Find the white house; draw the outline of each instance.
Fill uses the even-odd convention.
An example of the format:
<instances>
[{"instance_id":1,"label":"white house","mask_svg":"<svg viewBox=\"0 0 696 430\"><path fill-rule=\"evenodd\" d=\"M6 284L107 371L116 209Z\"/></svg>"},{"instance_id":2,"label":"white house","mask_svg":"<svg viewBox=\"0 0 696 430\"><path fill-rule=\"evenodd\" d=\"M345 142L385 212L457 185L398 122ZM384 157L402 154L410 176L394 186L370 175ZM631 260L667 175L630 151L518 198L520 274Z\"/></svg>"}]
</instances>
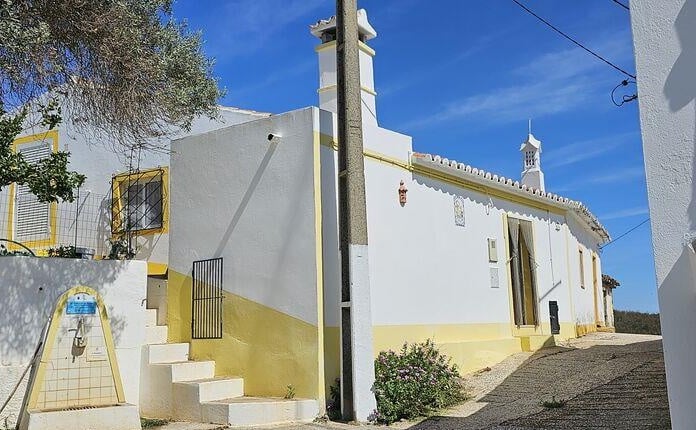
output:
<instances>
[{"instance_id":1,"label":"white house","mask_svg":"<svg viewBox=\"0 0 696 430\"><path fill-rule=\"evenodd\" d=\"M217 374L243 376L247 394L279 397L292 384L298 396L323 401L340 370L340 274L337 222L336 162L337 136L336 118L335 19L312 25L312 33L319 38L319 107L310 107L174 140L170 174L170 241L167 321L170 341L191 343L191 356L197 360L215 360ZM361 81L362 86L371 297L372 353L431 338L465 371L480 369L518 351L534 349L605 327L599 246L610 239L607 232L587 208L580 203L545 191L540 142L530 133L519 148L511 141L511 152L520 149L522 180L502 177L444 157L414 152L411 137L379 127L373 73L374 49L360 41ZM361 12L361 40L366 41L377 35ZM210 288L210 278L219 290L206 302L198 289Z\"/></svg>"},{"instance_id":2,"label":"white house","mask_svg":"<svg viewBox=\"0 0 696 430\"><path fill-rule=\"evenodd\" d=\"M696 164L693 157L696 152L696 121L694 100L696 96L696 4L691 0L674 0L655 2L644 0L631 0L631 19L634 41L640 116L658 291L658 296L672 428L676 430L692 429L696 420L696 412L692 400L696 394L696 373L693 368L696 357L696 343L688 334L696 325L696 192L694 185Z\"/></svg>"},{"instance_id":3,"label":"white house","mask_svg":"<svg viewBox=\"0 0 696 430\"><path fill-rule=\"evenodd\" d=\"M72 165L90 178L84 188L108 197L99 206L107 226L93 248L127 230L139 257L150 262L147 305L158 310L160 326L148 329L141 373L139 400L141 415L241 425L313 419L323 409L332 383L340 374L340 261L338 241L336 83L335 18L312 25L312 34L319 38L319 105L274 115L223 109L226 124L203 122L191 134L172 141L170 157L155 155L140 159L139 166L90 146L71 134L69 123L56 132L24 137L16 142L17 151L49 142L72 152ZM599 246L610 239L606 230L582 203L545 191L541 142L530 133L508 147L520 157L521 179L505 178L447 158L415 151L410 137L379 126L373 71L374 50L366 43L377 35L361 10L359 43L369 245L370 293L372 341L365 353L372 354L430 338L466 372L489 366L518 351L529 351L611 325L602 291ZM29 246L43 248L60 245L58 223L53 223L53 204L41 212L39 233L47 236ZM21 240L19 197L23 192L10 189L4 226L11 238ZM280 400L290 389L297 395L297 400Z\"/></svg>"}]
</instances>

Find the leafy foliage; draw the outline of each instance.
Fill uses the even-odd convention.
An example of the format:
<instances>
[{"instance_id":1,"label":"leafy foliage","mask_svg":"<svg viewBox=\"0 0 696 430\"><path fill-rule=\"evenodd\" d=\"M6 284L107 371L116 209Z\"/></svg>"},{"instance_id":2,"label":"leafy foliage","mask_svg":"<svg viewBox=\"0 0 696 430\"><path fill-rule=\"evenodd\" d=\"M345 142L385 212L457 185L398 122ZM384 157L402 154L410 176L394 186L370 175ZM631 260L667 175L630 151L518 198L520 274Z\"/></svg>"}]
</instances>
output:
<instances>
[{"instance_id":1,"label":"leafy foliage","mask_svg":"<svg viewBox=\"0 0 696 430\"><path fill-rule=\"evenodd\" d=\"M109 240L110 244L110 249L109 253L106 257L106 259L115 260L125 260L134 258L136 254L134 250L130 248L126 239L119 239Z\"/></svg>"},{"instance_id":2,"label":"leafy foliage","mask_svg":"<svg viewBox=\"0 0 696 430\"><path fill-rule=\"evenodd\" d=\"M0 257L7 256L28 256L32 255L28 252L23 250L16 250L12 251L7 249L7 248L4 244L0 244Z\"/></svg>"},{"instance_id":3,"label":"leafy foliage","mask_svg":"<svg viewBox=\"0 0 696 430\"><path fill-rule=\"evenodd\" d=\"M620 333L648 334L659 335L661 334L661 330L659 314L655 313L645 313L633 311L626 311L614 310L614 323L616 331Z\"/></svg>"},{"instance_id":4,"label":"leafy foliage","mask_svg":"<svg viewBox=\"0 0 696 430\"><path fill-rule=\"evenodd\" d=\"M78 258L77 251L75 246L69 245L71 246L61 246L54 248L49 248L47 251L47 257L68 258Z\"/></svg>"},{"instance_id":5,"label":"leafy foliage","mask_svg":"<svg viewBox=\"0 0 696 430\"><path fill-rule=\"evenodd\" d=\"M404 418L409 419L426 415L435 410L451 406L465 399L465 395L456 365L452 365L449 358L441 354L436 348L432 340L421 343L409 344L405 343L399 353L392 351L380 352L375 362L376 379L373 388L377 402L377 410L371 415L371 421L388 424Z\"/></svg>"},{"instance_id":6,"label":"leafy foliage","mask_svg":"<svg viewBox=\"0 0 696 430\"><path fill-rule=\"evenodd\" d=\"M286 393L284 396L285 399L294 399L296 395L296 390L294 386L295 385L290 384L286 386Z\"/></svg>"},{"instance_id":7,"label":"leafy foliage","mask_svg":"<svg viewBox=\"0 0 696 430\"><path fill-rule=\"evenodd\" d=\"M56 95L59 102L40 104L37 110L50 109L54 116L43 115L42 123L49 127L60 122L62 114L58 106L78 125L84 125L114 139L121 146L144 145L147 139L156 138L191 126L192 120L199 115L216 116L216 103L222 93L212 75L213 61L203 54L201 34L189 32L185 23L177 22L172 15L171 0L0 0L0 98L8 111L39 99L46 92Z\"/></svg>"},{"instance_id":8,"label":"leafy foliage","mask_svg":"<svg viewBox=\"0 0 696 430\"><path fill-rule=\"evenodd\" d=\"M340 378L336 378L334 384L330 386L330 397L327 403L327 414L329 419L334 421L342 419L341 406L341 395Z\"/></svg>"},{"instance_id":9,"label":"leafy foliage","mask_svg":"<svg viewBox=\"0 0 696 430\"><path fill-rule=\"evenodd\" d=\"M14 182L20 185L27 185L32 192L42 202L69 201L74 201L74 195L73 190L79 187L85 181L85 176L68 170L68 163L69 153L60 151L53 153L48 157L34 164L27 163L21 154L13 152L12 143L22 129L27 116L27 110L23 109L15 115L7 115L0 104L0 189ZM51 129L61 120L59 108L54 100L40 107L41 119L43 125Z\"/></svg>"}]
</instances>

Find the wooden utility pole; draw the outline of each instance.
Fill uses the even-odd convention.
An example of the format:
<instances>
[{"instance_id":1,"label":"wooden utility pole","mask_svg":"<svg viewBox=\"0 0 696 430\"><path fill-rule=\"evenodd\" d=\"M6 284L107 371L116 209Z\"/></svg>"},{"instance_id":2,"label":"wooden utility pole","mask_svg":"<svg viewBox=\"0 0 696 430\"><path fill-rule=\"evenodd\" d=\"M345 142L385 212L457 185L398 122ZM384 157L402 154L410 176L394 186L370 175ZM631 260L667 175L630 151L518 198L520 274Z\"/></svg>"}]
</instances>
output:
<instances>
[{"instance_id":1,"label":"wooden utility pole","mask_svg":"<svg viewBox=\"0 0 696 430\"><path fill-rule=\"evenodd\" d=\"M368 258L368 243L363 150L363 137L359 58L359 31L357 17L357 0L337 0L337 93L338 115L338 170L339 224L341 268L341 370L342 412L344 419L366 421L368 416L375 408L375 399L371 390L374 379L374 358L372 352L372 329Z\"/></svg>"}]
</instances>

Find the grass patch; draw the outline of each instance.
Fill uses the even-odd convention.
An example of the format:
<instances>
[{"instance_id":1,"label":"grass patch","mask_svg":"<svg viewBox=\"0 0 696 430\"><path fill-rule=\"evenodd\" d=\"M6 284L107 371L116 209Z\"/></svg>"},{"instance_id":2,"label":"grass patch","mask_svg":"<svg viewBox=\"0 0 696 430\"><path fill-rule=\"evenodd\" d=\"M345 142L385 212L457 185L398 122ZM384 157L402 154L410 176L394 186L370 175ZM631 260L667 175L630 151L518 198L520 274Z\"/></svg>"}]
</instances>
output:
<instances>
[{"instance_id":1,"label":"grass patch","mask_svg":"<svg viewBox=\"0 0 696 430\"><path fill-rule=\"evenodd\" d=\"M163 426L169 423L171 421L164 419L156 419L144 418L140 418L141 425L142 429L149 429Z\"/></svg>"},{"instance_id":2,"label":"grass patch","mask_svg":"<svg viewBox=\"0 0 696 430\"><path fill-rule=\"evenodd\" d=\"M552 409L555 408L561 408L566 405L566 401L561 399L562 400L556 400L555 396L553 396L551 400L547 400L542 402L541 404L543 407Z\"/></svg>"}]
</instances>

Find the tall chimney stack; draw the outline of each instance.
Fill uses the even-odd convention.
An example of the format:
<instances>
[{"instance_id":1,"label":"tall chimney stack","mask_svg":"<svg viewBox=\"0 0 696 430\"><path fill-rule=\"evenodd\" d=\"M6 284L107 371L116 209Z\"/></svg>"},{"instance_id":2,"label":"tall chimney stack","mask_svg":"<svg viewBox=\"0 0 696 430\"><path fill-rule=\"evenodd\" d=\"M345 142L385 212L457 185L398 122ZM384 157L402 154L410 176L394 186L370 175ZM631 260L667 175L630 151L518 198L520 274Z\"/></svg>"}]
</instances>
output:
<instances>
[{"instance_id":1,"label":"tall chimney stack","mask_svg":"<svg viewBox=\"0 0 696 430\"><path fill-rule=\"evenodd\" d=\"M310 26L311 34L320 39L321 43L314 49L318 53L320 74L319 85L319 108L333 112L338 114L337 97L336 34L336 17L334 16L326 20L321 20ZM362 115L363 123L377 125L376 108L376 93L374 88L373 58L376 52L366 44L367 41L376 37L377 33L368 21L367 12L361 8L358 12L360 79L362 106Z\"/></svg>"}]
</instances>

